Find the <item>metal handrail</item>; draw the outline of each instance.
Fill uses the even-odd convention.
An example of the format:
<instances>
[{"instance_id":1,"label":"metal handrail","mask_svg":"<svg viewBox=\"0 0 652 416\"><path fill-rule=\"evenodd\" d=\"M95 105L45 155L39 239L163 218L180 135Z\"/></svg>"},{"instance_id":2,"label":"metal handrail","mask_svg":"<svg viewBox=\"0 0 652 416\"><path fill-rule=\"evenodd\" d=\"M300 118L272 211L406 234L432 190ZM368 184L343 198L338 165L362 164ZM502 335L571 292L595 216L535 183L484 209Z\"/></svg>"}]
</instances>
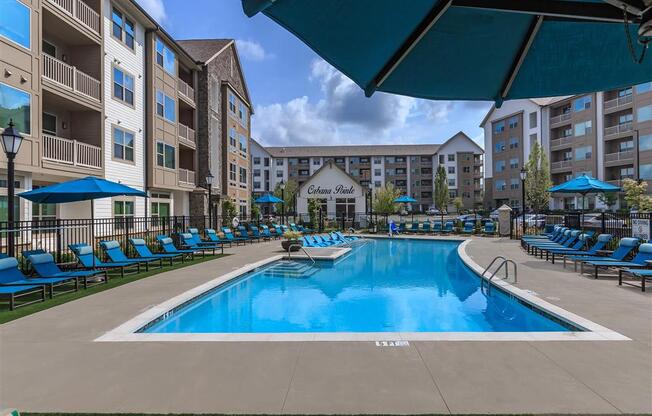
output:
<instances>
[{"instance_id":1,"label":"metal handrail","mask_svg":"<svg viewBox=\"0 0 652 416\"><path fill-rule=\"evenodd\" d=\"M509 271L508 264L512 264L514 272L514 283L518 283L517 274L517 264L513 260L504 258L503 256L496 256L489 265L483 272L481 276L481 289L484 285L485 280L484 278L485 274L496 261L502 259L502 261L487 280L488 282L492 282L491 281L503 266L505 266L505 276L503 280L509 279ZM487 288L491 288L491 284L489 283Z\"/></svg>"},{"instance_id":2,"label":"metal handrail","mask_svg":"<svg viewBox=\"0 0 652 416\"><path fill-rule=\"evenodd\" d=\"M314 259L305 249L302 244L291 244L288 248L287 250L288 254L288 259L291 260L291 249L294 247L299 247L308 258L312 261L312 265L315 265L316 263Z\"/></svg>"}]
</instances>

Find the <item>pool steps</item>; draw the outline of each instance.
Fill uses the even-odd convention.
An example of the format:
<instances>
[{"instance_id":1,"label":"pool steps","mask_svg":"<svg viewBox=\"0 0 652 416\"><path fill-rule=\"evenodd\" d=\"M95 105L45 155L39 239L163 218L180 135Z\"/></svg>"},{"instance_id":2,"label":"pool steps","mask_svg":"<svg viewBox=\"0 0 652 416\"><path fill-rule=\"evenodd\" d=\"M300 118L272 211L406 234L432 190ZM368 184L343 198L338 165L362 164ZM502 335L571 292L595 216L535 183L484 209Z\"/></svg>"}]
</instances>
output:
<instances>
[{"instance_id":1,"label":"pool steps","mask_svg":"<svg viewBox=\"0 0 652 416\"><path fill-rule=\"evenodd\" d=\"M318 271L319 268L305 262L292 261L286 260L280 260L265 270L264 271L264 275L273 277L294 278L305 278L309 277Z\"/></svg>"}]
</instances>

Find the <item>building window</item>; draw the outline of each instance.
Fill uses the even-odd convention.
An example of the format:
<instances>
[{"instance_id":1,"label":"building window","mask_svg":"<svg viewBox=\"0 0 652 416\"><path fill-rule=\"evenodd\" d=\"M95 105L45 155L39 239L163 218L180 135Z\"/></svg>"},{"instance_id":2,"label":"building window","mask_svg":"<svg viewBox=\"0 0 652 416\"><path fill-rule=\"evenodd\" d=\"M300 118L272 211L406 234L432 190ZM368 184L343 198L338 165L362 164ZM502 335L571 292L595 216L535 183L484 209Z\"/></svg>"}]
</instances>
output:
<instances>
[{"instance_id":1,"label":"building window","mask_svg":"<svg viewBox=\"0 0 652 416\"><path fill-rule=\"evenodd\" d=\"M495 153L499 153L503 152L506 148L505 147L505 143L504 141L500 141L494 144L494 151Z\"/></svg>"},{"instance_id":2,"label":"building window","mask_svg":"<svg viewBox=\"0 0 652 416\"><path fill-rule=\"evenodd\" d=\"M647 121L652 120L652 105L642 107L638 108L637 113L637 119L638 123Z\"/></svg>"},{"instance_id":3,"label":"building window","mask_svg":"<svg viewBox=\"0 0 652 416\"><path fill-rule=\"evenodd\" d=\"M161 217L165 218L170 216L170 202L152 201L150 206L151 208L151 217ZM169 199L169 196L166 198ZM158 194L161 195L163 194Z\"/></svg>"},{"instance_id":4,"label":"building window","mask_svg":"<svg viewBox=\"0 0 652 416\"><path fill-rule=\"evenodd\" d=\"M536 143L538 143L537 133L530 135L530 149L532 149Z\"/></svg>"},{"instance_id":5,"label":"building window","mask_svg":"<svg viewBox=\"0 0 652 416\"><path fill-rule=\"evenodd\" d=\"M494 123L494 133L498 134L504 132L505 128L505 123L504 121L501 121Z\"/></svg>"},{"instance_id":6,"label":"building window","mask_svg":"<svg viewBox=\"0 0 652 416\"><path fill-rule=\"evenodd\" d=\"M246 153L247 151L247 140L246 136L242 135L239 135L239 150Z\"/></svg>"},{"instance_id":7,"label":"building window","mask_svg":"<svg viewBox=\"0 0 652 416\"><path fill-rule=\"evenodd\" d=\"M131 49L134 49L134 24L128 19L118 10L115 8L113 8L112 13L112 35L122 43Z\"/></svg>"},{"instance_id":8,"label":"building window","mask_svg":"<svg viewBox=\"0 0 652 416\"><path fill-rule=\"evenodd\" d=\"M235 115L236 113L236 99L234 94L229 92L228 97L228 103L229 111L233 114Z\"/></svg>"},{"instance_id":9,"label":"building window","mask_svg":"<svg viewBox=\"0 0 652 416\"><path fill-rule=\"evenodd\" d=\"M509 125L510 129L514 129L514 128L518 127L518 116L513 116L509 118Z\"/></svg>"},{"instance_id":10,"label":"building window","mask_svg":"<svg viewBox=\"0 0 652 416\"><path fill-rule=\"evenodd\" d=\"M134 134L132 133L116 127L113 127L113 158L121 160L129 161L134 162Z\"/></svg>"},{"instance_id":11,"label":"building window","mask_svg":"<svg viewBox=\"0 0 652 416\"><path fill-rule=\"evenodd\" d=\"M502 191L506 190L506 184L505 180L496 180L495 182L495 186L497 191Z\"/></svg>"},{"instance_id":12,"label":"building window","mask_svg":"<svg viewBox=\"0 0 652 416\"><path fill-rule=\"evenodd\" d=\"M284 176L283 171L281 170L277 170L276 173L276 177L279 178L283 178Z\"/></svg>"},{"instance_id":13,"label":"building window","mask_svg":"<svg viewBox=\"0 0 652 416\"><path fill-rule=\"evenodd\" d=\"M495 171L498 172L502 172L505 170L505 166L506 164L504 160L500 160L495 162Z\"/></svg>"},{"instance_id":14,"label":"building window","mask_svg":"<svg viewBox=\"0 0 652 416\"><path fill-rule=\"evenodd\" d=\"M620 180L629 178L632 179L634 175L634 171L633 167L628 167L624 168L621 168L620 171Z\"/></svg>"},{"instance_id":15,"label":"building window","mask_svg":"<svg viewBox=\"0 0 652 416\"><path fill-rule=\"evenodd\" d=\"M532 128L536 128L538 125L538 121L537 114L536 112L532 112L530 113L529 114L529 127Z\"/></svg>"},{"instance_id":16,"label":"building window","mask_svg":"<svg viewBox=\"0 0 652 416\"><path fill-rule=\"evenodd\" d=\"M126 225L133 226L134 210L134 201L114 200L113 203L113 215L115 222L115 229L124 229Z\"/></svg>"},{"instance_id":17,"label":"building window","mask_svg":"<svg viewBox=\"0 0 652 416\"><path fill-rule=\"evenodd\" d=\"M255 165L259 165L260 163L260 157L254 157L253 160L253 164Z\"/></svg>"},{"instance_id":18,"label":"building window","mask_svg":"<svg viewBox=\"0 0 652 416\"><path fill-rule=\"evenodd\" d=\"M335 158L335 163L337 163L341 164L345 163L345 158Z\"/></svg>"},{"instance_id":19,"label":"building window","mask_svg":"<svg viewBox=\"0 0 652 416\"><path fill-rule=\"evenodd\" d=\"M276 159L275 162L276 162L276 166L283 166L284 164L284 163L283 159Z\"/></svg>"},{"instance_id":20,"label":"building window","mask_svg":"<svg viewBox=\"0 0 652 416\"><path fill-rule=\"evenodd\" d=\"M407 173L406 168L396 168L395 173L397 175L402 175Z\"/></svg>"},{"instance_id":21,"label":"building window","mask_svg":"<svg viewBox=\"0 0 652 416\"><path fill-rule=\"evenodd\" d=\"M232 163L230 163L229 166L229 180L233 181L234 183L236 180L237 172L236 165Z\"/></svg>"},{"instance_id":22,"label":"building window","mask_svg":"<svg viewBox=\"0 0 652 416\"><path fill-rule=\"evenodd\" d=\"M128 104L132 106L134 105L134 77L114 66L113 71L113 81L114 85L113 92L113 97L118 100ZM158 108L158 101L157 106Z\"/></svg>"},{"instance_id":23,"label":"building window","mask_svg":"<svg viewBox=\"0 0 652 416\"><path fill-rule=\"evenodd\" d=\"M160 141L157 141L156 152L157 150L157 165L164 168L175 169L176 165L176 158L175 151L176 151L175 147Z\"/></svg>"},{"instance_id":24,"label":"building window","mask_svg":"<svg viewBox=\"0 0 652 416\"><path fill-rule=\"evenodd\" d=\"M309 176L309 170L307 169L301 169L298 171L298 175L301 176Z\"/></svg>"},{"instance_id":25,"label":"building window","mask_svg":"<svg viewBox=\"0 0 652 416\"><path fill-rule=\"evenodd\" d=\"M0 4L2 11L0 14L0 36L1 36L27 49L31 49L31 19L30 17L31 9L19 0L2 0Z\"/></svg>"},{"instance_id":26,"label":"building window","mask_svg":"<svg viewBox=\"0 0 652 416\"><path fill-rule=\"evenodd\" d=\"M42 40L42 52L54 58L56 58L57 54L56 56L57 47L51 43L45 40Z\"/></svg>"},{"instance_id":27,"label":"building window","mask_svg":"<svg viewBox=\"0 0 652 416\"><path fill-rule=\"evenodd\" d=\"M634 147L634 143L633 140L628 140L619 143L619 152L621 152L632 151Z\"/></svg>"},{"instance_id":28,"label":"building window","mask_svg":"<svg viewBox=\"0 0 652 416\"><path fill-rule=\"evenodd\" d=\"M519 167L519 162L518 158L513 158L511 159L510 160L510 169L518 169Z\"/></svg>"},{"instance_id":29,"label":"building window","mask_svg":"<svg viewBox=\"0 0 652 416\"><path fill-rule=\"evenodd\" d=\"M652 90L652 82L649 82L645 83L639 84L635 87L637 95L638 94L642 94L648 92Z\"/></svg>"},{"instance_id":30,"label":"building window","mask_svg":"<svg viewBox=\"0 0 652 416\"><path fill-rule=\"evenodd\" d=\"M584 146L576 149L575 150L575 160L578 161L583 160L587 160L591 159L592 155L592 146Z\"/></svg>"},{"instance_id":31,"label":"building window","mask_svg":"<svg viewBox=\"0 0 652 416\"><path fill-rule=\"evenodd\" d=\"M620 98L624 97L628 97L632 95L633 91L632 87L626 87L628 88L620 89L618 92L618 97Z\"/></svg>"},{"instance_id":32,"label":"building window","mask_svg":"<svg viewBox=\"0 0 652 416\"><path fill-rule=\"evenodd\" d=\"M318 158L314 158L312 161L313 165L317 166L321 165L321 160Z\"/></svg>"},{"instance_id":33,"label":"building window","mask_svg":"<svg viewBox=\"0 0 652 416\"><path fill-rule=\"evenodd\" d=\"M451 178L452 179L448 179L448 186L455 187L456 185L456 180Z\"/></svg>"},{"instance_id":34,"label":"building window","mask_svg":"<svg viewBox=\"0 0 652 416\"><path fill-rule=\"evenodd\" d=\"M234 128L230 128L229 131L229 144L231 148L231 149L235 151L237 147L237 141L238 143L236 129Z\"/></svg>"},{"instance_id":35,"label":"building window","mask_svg":"<svg viewBox=\"0 0 652 416\"><path fill-rule=\"evenodd\" d=\"M576 124L574 127L574 136L576 137L583 136L592 132L592 124L591 120Z\"/></svg>"},{"instance_id":36,"label":"building window","mask_svg":"<svg viewBox=\"0 0 652 416\"><path fill-rule=\"evenodd\" d=\"M265 157L264 160L264 165L265 167L269 167L270 165L270 159L267 157Z\"/></svg>"},{"instance_id":37,"label":"building window","mask_svg":"<svg viewBox=\"0 0 652 416\"><path fill-rule=\"evenodd\" d=\"M247 127L247 123L248 111L246 107L243 103L239 103L238 110L239 108L238 115L241 124L245 127Z\"/></svg>"},{"instance_id":38,"label":"building window","mask_svg":"<svg viewBox=\"0 0 652 416\"><path fill-rule=\"evenodd\" d=\"M31 94L2 83L0 83L0 127L5 128L12 118L16 129L22 133L31 134Z\"/></svg>"},{"instance_id":39,"label":"building window","mask_svg":"<svg viewBox=\"0 0 652 416\"><path fill-rule=\"evenodd\" d=\"M56 136L57 134L57 119L56 115L46 113L42 113L42 132L48 134Z\"/></svg>"},{"instance_id":40,"label":"building window","mask_svg":"<svg viewBox=\"0 0 652 416\"><path fill-rule=\"evenodd\" d=\"M241 184L246 184L247 182L247 169L242 167L240 167L239 170L239 180Z\"/></svg>"},{"instance_id":41,"label":"building window","mask_svg":"<svg viewBox=\"0 0 652 416\"><path fill-rule=\"evenodd\" d=\"M448 154L447 156L447 160L450 162L454 162L455 160L455 154Z\"/></svg>"},{"instance_id":42,"label":"building window","mask_svg":"<svg viewBox=\"0 0 652 416\"><path fill-rule=\"evenodd\" d=\"M643 135L639 137L639 150L641 151L648 150L652 150L652 134L647 134L649 135Z\"/></svg>"},{"instance_id":43,"label":"building window","mask_svg":"<svg viewBox=\"0 0 652 416\"><path fill-rule=\"evenodd\" d=\"M253 172L253 176L255 177L259 177L261 176L261 172L260 169L254 169Z\"/></svg>"},{"instance_id":44,"label":"building window","mask_svg":"<svg viewBox=\"0 0 652 416\"><path fill-rule=\"evenodd\" d=\"M448 174L455 174L455 167L453 166L449 166L448 169Z\"/></svg>"},{"instance_id":45,"label":"building window","mask_svg":"<svg viewBox=\"0 0 652 416\"><path fill-rule=\"evenodd\" d=\"M519 148L519 140L518 138L512 137L509 141L509 148L511 149L515 149Z\"/></svg>"},{"instance_id":46,"label":"building window","mask_svg":"<svg viewBox=\"0 0 652 416\"><path fill-rule=\"evenodd\" d=\"M156 38L156 61L159 66L163 67L165 71L174 76L176 76L175 59L175 54L168 46L163 43L160 38Z\"/></svg>"},{"instance_id":47,"label":"building window","mask_svg":"<svg viewBox=\"0 0 652 416\"><path fill-rule=\"evenodd\" d=\"M591 107L592 97L590 96L584 96L574 100L573 107L573 108L575 112L580 112L590 108Z\"/></svg>"},{"instance_id":48,"label":"building window","mask_svg":"<svg viewBox=\"0 0 652 416\"><path fill-rule=\"evenodd\" d=\"M647 180L652 180L652 164L641 164L640 167L640 179Z\"/></svg>"},{"instance_id":49,"label":"building window","mask_svg":"<svg viewBox=\"0 0 652 416\"><path fill-rule=\"evenodd\" d=\"M510 188L511 190L515 190L519 189L520 185L520 179L511 179L510 182Z\"/></svg>"},{"instance_id":50,"label":"building window","mask_svg":"<svg viewBox=\"0 0 652 416\"><path fill-rule=\"evenodd\" d=\"M176 113L175 100L165 94L162 91L158 90L156 92L156 109L157 115L169 121L174 122L176 121Z\"/></svg>"},{"instance_id":51,"label":"building window","mask_svg":"<svg viewBox=\"0 0 652 416\"><path fill-rule=\"evenodd\" d=\"M374 169L374 176L382 176L382 170L380 169Z\"/></svg>"}]
</instances>

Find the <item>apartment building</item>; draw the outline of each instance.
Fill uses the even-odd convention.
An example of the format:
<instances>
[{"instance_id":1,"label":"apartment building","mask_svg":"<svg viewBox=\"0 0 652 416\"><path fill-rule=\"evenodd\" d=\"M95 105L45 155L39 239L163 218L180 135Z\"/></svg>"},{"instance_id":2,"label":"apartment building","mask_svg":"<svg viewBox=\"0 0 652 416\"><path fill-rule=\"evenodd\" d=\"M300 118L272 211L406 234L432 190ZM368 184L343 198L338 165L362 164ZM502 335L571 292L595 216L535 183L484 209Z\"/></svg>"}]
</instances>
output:
<instances>
[{"instance_id":1,"label":"apartment building","mask_svg":"<svg viewBox=\"0 0 652 416\"><path fill-rule=\"evenodd\" d=\"M433 205L434 176L439 165L445 165L451 199L460 196L463 200L465 207L471 208L482 203L483 169L483 150L465 134L460 132L441 144L405 145L310 146L282 147L265 147L252 139L251 153L252 187L255 196L274 190L278 183L293 180L301 186L310 180L326 163L330 163L343 171L364 189L375 189L391 183L405 194L412 196L418 202L412 205L413 210L424 211Z\"/></svg>"},{"instance_id":2,"label":"apartment building","mask_svg":"<svg viewBox=\"0 0 652 416\"><path fill-rule=\"evenodd\" d=\"M198 110L199 122L197 132L199 139L198 179L204 182L209 173L215 178L212 187L213 200L210 206L215 210L219 209L220 201L228 198L236 204L241 216L246 217L250 212L251 181L250 160L250 127L253 110L246 82L234 39L200 39L178 41L202 67L198 75ZM207 212L208 202L205 193L195 192L192 196L191 213L196 214Z\"/></svg>"},{"instance_id":3,"label":"apartment building","mask_svg":"<svg viewBox=\"0 0 652 416\"><path fill-rule=\"evenodd\" d=\"M485 207L495 208L505 203L515 208L521 208L520 168L529 157L530 150L534 142L541 144L548 155L552 180L555 185L562 183L584 173L618 185L626 178L652 181L652 82L616 90L573 96L526 100L516 100L505 103L500 109L492 108L480 125L485 131L486 164L485 169ZM579 208L582 200L575 195L554 195L549 203L552 209L568 209ZM592 196L584 199L584 208L589 209L602 206L599 200ZM652 194L652 186L647 190Z\"/></svg>"},{"instance_id":4,"label":"apartment building","mask_svg":"<svg viewBox=\"0 0 652 416\"><path fill-rule=\"evenodd\" d=\"M0 81L0 129L12 118L26 138L16 160L17 192L89 175L102 177L147 191L151 195L149 207L143 198L119 198L98 200L95 206L95 217L187 214L189 210L189 195L195 188L196 147L193 128L196 124L194 83L199 66L134 0L7 0L0 15L0 69L3 75ZM19 219L82 218L89 216L88 203L37 206L18 198ZM0 171L6 168L6 160L0 155ZM6 195L6 179L0 193Z\"/></svg>"}]
</instances>

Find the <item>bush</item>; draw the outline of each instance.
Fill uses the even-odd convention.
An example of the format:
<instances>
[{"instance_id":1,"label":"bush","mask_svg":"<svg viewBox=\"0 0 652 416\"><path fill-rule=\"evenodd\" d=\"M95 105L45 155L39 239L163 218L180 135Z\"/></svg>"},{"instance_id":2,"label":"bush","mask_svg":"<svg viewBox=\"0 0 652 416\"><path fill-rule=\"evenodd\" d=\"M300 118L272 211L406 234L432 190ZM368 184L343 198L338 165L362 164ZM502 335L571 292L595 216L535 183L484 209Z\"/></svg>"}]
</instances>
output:
<instances>
[{"instance_id":1,"label":"bush","mask_svg":"<svg viewBox=\"0 0 652 416\"><path fill-rule=\"evenodd\" d=\"M297 231L288 231L283 234L283 237L288 240L297 240L301 238L302 237L302 233Z\"/></svg>"}]
</instances>

